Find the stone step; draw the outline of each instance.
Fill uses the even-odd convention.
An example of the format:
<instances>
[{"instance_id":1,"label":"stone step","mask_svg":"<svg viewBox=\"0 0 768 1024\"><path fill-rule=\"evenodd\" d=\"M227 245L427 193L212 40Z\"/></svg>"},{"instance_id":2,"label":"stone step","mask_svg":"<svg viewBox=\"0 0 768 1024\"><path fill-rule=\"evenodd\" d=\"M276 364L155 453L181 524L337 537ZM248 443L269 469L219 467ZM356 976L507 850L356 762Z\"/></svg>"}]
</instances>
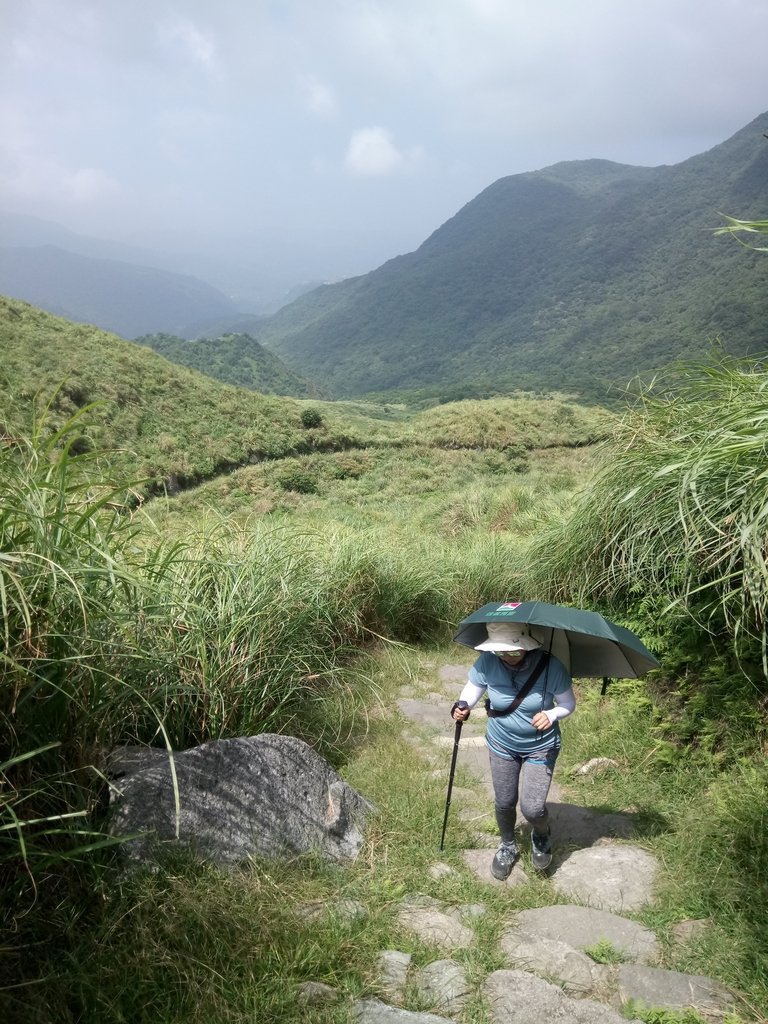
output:
<instances>
[{"instance_id":1,"label":"stone step","mask_svg":"<svg viewBox=\"0 0 768 1024\"><path fill-rule=\"evenodd\" d=\"M649 964L660 952L654 933L639 923L608 912L569 904L522 911L512 917L502 932L498 946L509 968L492 973L481 984L481 992L492 1008L492 1019L497 1022L546 1020L606 1024L617 1024L628 1005L672 1011L693 1010L708 1020L719 1021L734 1005L734 998L717 980L666 970ZM459 1015L472 994L463 965L451 959L433 961L420 969L413 968L411 955L390 949L379 955L379 974L373 987L393 1005L402 1006L407 992L417 992L422 1003L434 1012ZM446 949L445 934L457 935L456 926L471 933L471 922L486 912L484 905L454 906L424 895L406 898L400 907L401 922L424 942ZM599 946L604 957L612 950L613 963L599 963L585 952ZM410 1018L383 1015L369 1020L405 1020ZM456 948L467 948L473 941L462 938Z\"/></svg>"},{"instance_id":2,"label":"stone step","mask_svg":"<svg viewBox=\"0 0 768 1024\"><path fill-rule=\"evenodd\" d=\"M669 1011L694 1010L706 1020L719 1023L734 1005L734 998L720 982L702 975L689 975L659 967L660 945L652 930L625 916L650 902L661 865L643 848L629 842L634 833L633 815L601 812L564 802L562 788L553 782L548 803L556 852L548 874L563 903L516 912L503 921L497 945L506 967L469 982L465 961L476 947L475 921L487 911L483 903L458 905L423 895L408 896L396 910L401 931L445 957L414 966L411 954L392 949L380 953L371 997L356 1001L352 1015L362 1024L455 1024L466 1019L466 1005L471 998L483 999L493 1024L628 1024L621 1011L629 1006ZM397 702L399 713L415 731L408 738L443 776L447 785L456 729L448 711L467 677L468 665L447 665L432 673L438 678L403 689ZM457 762L461 777L452 789L453 813L479 821L493 816L493 791L484 736L485 716L480 710L462 727ZM524 819L519 817L524 860L518 860L506 882L494 880L489 870L493 852L488 848L462 850L464 865L478 880L501 889L527 885L531 880L522 863L528 864ZM351 927L366 911L349 899L323 911ZM440 862L428 873L433 882L455 890L462 869ZM307 1002L331 1001L340 994L322 984L305 992ZM593 758L584 771L621 770L618 765ZM308 904L305 917L310 925L318 908ZM403 1008L406 1001L428 1008L416 1011Z\"/></svg>"},{"instance_id":3,"label":"stone step","mask_svg":"<svg viewBox=\"0 0 768 1024\"><path fill-rule=\"evenodd\" d=\"M554 888L568 902L519 912L504 927L498 944L508 967L488 975L475 995L483 997L494 1024L627 1024L620 1012L627 1004L666 1010L692 1009L708 1020L719 1021L733 1005L733 997L717 980L658 968L659 943L653 931L622 915L650 903L661 865L647 850L629 842L634 833L633 815L601 812L564 802L562 789L553 782L548 802L555 849L549 874ZM414 972L409 958L390 1001L401 1005L406 989L419 992L430 1013L414 1013L370 999L357 1004L364 1024L436 1024L460 1015L470 994L460 962L443 959ZM468 665L440 667L437 686L416 696L403 692L398 703L401 714L431 738L424 755L443 768L447 786L456 727L447 715L446 697L456 699L467 675ZM456 756L462 784L455 784L452 797L463 820L493 820L493 790L484 735L485 716L479 712L463 727ZM398 917L402 929L444 952L474 948L472 908L447 905L428 897L412 897L401 904ZM527 884L530 880L519 859L507 881L499 882L490 875L491 849L463 850L464 864L481 882L503 888ZM453 880L455 870L445 865L431 877ZM587 770L620 770L618 765L590 762ZM526 851L525 821L519 814L521 848ZM466 778L475 781L476 794L467 789Z\"/></svg>"}]
</instances>

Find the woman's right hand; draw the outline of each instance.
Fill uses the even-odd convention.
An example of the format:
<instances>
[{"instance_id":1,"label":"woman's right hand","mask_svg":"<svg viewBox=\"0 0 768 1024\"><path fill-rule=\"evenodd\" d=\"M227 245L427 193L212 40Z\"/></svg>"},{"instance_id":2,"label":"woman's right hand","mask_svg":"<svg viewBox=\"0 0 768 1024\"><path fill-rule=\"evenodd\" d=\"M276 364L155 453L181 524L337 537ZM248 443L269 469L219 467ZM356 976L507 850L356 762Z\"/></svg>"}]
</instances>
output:
<instances>
[{"instance_id":1,"label":"woman's right hand","mask_svg":"<svg viewBox=\"0 0 768 1024\"><path fill-rule=\"evenodd\" d=\"M466 701L457 701L452 708L452 717L454 720L463 722L467 720L470 714L470 708Z\"/></svg>"}]
</instances>

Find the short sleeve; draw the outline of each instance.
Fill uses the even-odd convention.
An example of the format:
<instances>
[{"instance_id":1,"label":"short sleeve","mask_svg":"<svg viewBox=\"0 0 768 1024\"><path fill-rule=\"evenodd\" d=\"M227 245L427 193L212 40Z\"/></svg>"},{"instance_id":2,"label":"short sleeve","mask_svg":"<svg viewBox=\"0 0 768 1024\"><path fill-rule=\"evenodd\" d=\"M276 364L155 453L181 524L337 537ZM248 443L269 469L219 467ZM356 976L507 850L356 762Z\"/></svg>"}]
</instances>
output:
<instances>
[{"instance_id":1,"label":"short sleeve","mask_svg":"<svg viewBox=\"0 0 768 1024\"><path fill-rule=\"evenodd\" d=\"M572 679L570 674L560 660L551 656L550 673L547 683L547 688L549 692L555 695L566 692L572 685Z\"/></svg>"}]
</instances>

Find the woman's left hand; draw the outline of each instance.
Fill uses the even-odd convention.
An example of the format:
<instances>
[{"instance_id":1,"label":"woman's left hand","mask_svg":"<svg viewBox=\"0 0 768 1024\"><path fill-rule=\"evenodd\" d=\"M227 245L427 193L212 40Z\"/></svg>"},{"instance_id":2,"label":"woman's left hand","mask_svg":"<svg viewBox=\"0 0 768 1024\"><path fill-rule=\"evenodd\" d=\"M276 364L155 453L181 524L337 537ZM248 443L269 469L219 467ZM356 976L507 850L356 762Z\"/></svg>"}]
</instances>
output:
<instances>
[{"instance_id":1,"label":"woman's left hand","mask_svg":"<svg viewBox=\"0 0 768 1024\"><path fill-rule=\"evenodd\" d=\"M543 731L549 728L551 724L548 716L542 711L536 714L532 719L532 724L538 731Z\"/></svg>"}]
</instances>

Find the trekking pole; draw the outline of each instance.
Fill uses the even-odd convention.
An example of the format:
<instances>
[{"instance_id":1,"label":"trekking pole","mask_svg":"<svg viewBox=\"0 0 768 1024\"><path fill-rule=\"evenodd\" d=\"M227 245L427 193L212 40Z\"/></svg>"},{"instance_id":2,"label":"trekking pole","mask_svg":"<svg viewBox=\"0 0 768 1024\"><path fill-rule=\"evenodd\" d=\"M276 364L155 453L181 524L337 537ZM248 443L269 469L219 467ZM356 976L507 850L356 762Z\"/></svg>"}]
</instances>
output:
<instances>
[{"instance_id":1,"label":"trekking pole","mask_svg":"<svg viewBox=\"0 0 768 1024\"><path fill-rule=\"evenodd\" d=\"M450 770L446 804L441 839L439 850L444 850L444 842L449 813L451 796L456 765L461 732L463 720L456 720L453 750ZM460 709L468 707L466 701L459 701L456 706Z\"/></svg>"}]
</instances>

